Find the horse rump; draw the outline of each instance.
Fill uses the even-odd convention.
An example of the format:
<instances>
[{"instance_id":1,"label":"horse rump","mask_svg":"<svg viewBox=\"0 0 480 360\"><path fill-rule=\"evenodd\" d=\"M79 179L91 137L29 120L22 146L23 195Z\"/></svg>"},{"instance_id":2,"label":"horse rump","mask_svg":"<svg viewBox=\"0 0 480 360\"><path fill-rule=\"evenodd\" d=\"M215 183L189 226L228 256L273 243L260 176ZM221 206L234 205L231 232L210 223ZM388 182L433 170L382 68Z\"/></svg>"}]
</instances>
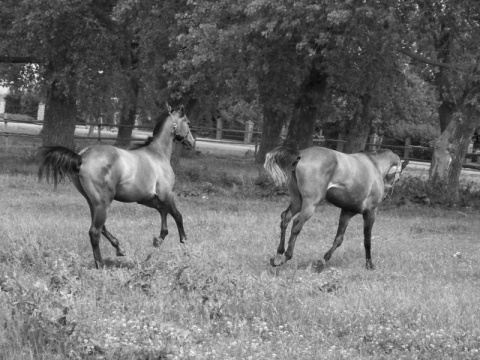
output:
<instances>
[{"instance_id":1,"label":"horse rump","mask_svg":"<svg viewBox=\"0 0 480 360\"><path fill-rule=\"evenodd\" d=\"M40 182L45 174L48 183L50 181L50 177L52 177L54 182L55 188L59 182L63 182L68 175L70 177L78 174L82 160L81 156L72 150L68 148L60 146L44 146L39 149L38 155L39 163L38 178Z\"/></svg>"},{"instance_id":2,"label":"horse rump","mask_svg":"<svg viewBox=\"0 0 480 360\"><path fill-rule=\"evenodd\" d=\"M296 165L300 159L300 154L297 150L286 147L280 146L271 151L266 155L266 159L264 165L265 170L273 180L276 185L280 186L284 184L287 184L290 179L291 175L294 170Z\"/></svg>"}]
</instances>

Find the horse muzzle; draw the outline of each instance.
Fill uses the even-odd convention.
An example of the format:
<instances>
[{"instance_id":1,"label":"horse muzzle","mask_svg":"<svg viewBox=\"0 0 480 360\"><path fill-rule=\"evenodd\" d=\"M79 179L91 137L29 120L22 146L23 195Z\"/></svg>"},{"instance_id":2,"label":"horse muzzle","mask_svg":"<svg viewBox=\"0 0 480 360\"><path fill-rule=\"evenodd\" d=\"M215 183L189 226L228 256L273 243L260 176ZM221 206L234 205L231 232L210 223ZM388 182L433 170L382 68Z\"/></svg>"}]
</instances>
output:
<instances>
[{"instance_id":1,"label":"horse muzzle","mask_svg":"<svg viewBox=\"0 0 480 360\"><path fill-rule=\"evenodd\" d=\"M195 146L195 140L191 134L190 132L186 135L175 134L175 140L183 145L186 149L190 150L194 148Z\"/></svg>"}]
</instances>

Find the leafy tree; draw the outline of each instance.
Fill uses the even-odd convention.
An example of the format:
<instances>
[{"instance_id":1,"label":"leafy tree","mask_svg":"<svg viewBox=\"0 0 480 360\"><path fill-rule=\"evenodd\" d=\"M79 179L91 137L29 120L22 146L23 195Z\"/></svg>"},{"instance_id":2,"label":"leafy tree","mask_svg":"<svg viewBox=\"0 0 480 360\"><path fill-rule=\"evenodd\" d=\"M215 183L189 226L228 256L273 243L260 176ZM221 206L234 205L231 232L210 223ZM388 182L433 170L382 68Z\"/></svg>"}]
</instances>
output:
<instances>
[{"instance_id":1,"label":"leafy tree","mask_svg":"<svg viewBox=\"0 0 480 360\"><path fill-rule=\"evenodd\" d=\"M94 93L98 84L97 80L100 72L108 76L116 63L115 36L112 30L113 24L110 15L114 2L110 0L87 2L78 0L66 2L59 0L26 0L14 2L8 1L5 5L8 15L8 25L1 28L5 35L0 47L6 55L0 56L0 63L38 63L38 79L46 95L46 108L43 141L45 145L58 144L74 148L74 132L77 113L77 101L79 94Z\"/></svg>"},{"instance_id":2,"label":"leafy tree","mask_svg":"<svg viewBox=\"0 0 480 360\"><path fill-rule=\"evenodd\" d=\"M438 115L442 133L436 143L430 173L433 188L444 187L443 193L453 202L458 202L459 178L465 156L475 130L480 125L478 116L480 87L480 52L477 39L480 35L480 4L473 0L464 1L446 0L441 2L425 1L410 1L399 3L398 10L398 26L403 32L403 46L400 51L412 59L412 63L426 79L436 86L439 102Z\"/></svg>"}]
</instances>

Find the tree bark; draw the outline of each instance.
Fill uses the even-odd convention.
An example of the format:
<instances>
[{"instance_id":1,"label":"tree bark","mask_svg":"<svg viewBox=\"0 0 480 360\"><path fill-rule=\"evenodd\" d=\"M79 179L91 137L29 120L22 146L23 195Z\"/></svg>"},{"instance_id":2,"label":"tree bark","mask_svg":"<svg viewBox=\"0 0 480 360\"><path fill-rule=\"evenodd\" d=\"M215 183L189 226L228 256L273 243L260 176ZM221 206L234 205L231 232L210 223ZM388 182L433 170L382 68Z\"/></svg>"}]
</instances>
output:
<instances>
[{"instance_id":1,"label":"tree bark","mask_svg":"<svg viewBox=\"0 0 480 360\"><path fill-rule=\"evenodd\" d=\"M324 97L327 87L327 76L316 69L312 69L309 77L306 81L295 104L295 108L288 128L287 136L283 145L298 149L303 149L312 146L314 133L315 125L317 119L318 109Z\"/></svg>"},{"instance_id":2,"label":"tree bark","mask_svg":"<svg viewBox=\"0 0 480 360\"><path fill-rule=\"evenodd\" d=\"M344 152L350 154L365 150L366 145L371 128L373 117L371 111L371 105L372 97L368 93L361 96L361 108L356 111L351 121L346 124L346 130Z\"/></svg>"},{"instance_id":3,"label":"tree bark","mask_svg":"<svg viewBox=\"0 0 480 360\"><path fill-rule=\"evenodd\" d=\"M454 112L456 108L456 105L452 102L445 99L441 102L441 103L438 109L440 128L441 133L443 133L447 128L447 127L451 120Z\"/></svg>"},{"instance_id":4,"label":"tree bark","mask_svg":"<svg viewBox=\"0 0 480 360\"><path fill-rule=\"evenodd\" d=\"M260 144L255 160L256 164L263 164L265 161L266 154L273 149L279 144L280 140L281 131L283 126L285 122L285 116L278 111L274 111L272 104L263 104L263 114L262 135Z\"/></svg>"},{"instance_id":5,"label":"tree bark","mask_svg":"<svg viewBox=\"0 0 480 360\"><path fill-rule=\"evenodd\" d=\"M126 148L130 147L132 132L133 134L133 126L135 125L135 121L137 112L137 108L139 87L137 82L135 78L130 78L130 86L131 96L127 97L124 101L122 107L120 117L120 124L117 135L115 146Z\"/></svg>"},{"instance_id":6,"label":"tree bark","mask_svg":"<svg viewBox=\"0 0 480 360\"><path fill-rule=\"evenodd\" d=\"M55 80L47 91L45 113L45 120L42 131L42 141L44 146L64 146L73 150L75 147L75 142L74 137L76 121L76 102L74 97L70 94L63 94L58 88Z\"/></svg>"},{"instance_id":7,"label":"tree bark","mask_svg":"<svg viewBox=\"0 0 480 360\"><path fill-rule=\"evenodd\" d=\"M441 200L453 204L457 203L459 199L459 179L465 157L473 135L476 129L480 124L478 113L472 106L468 105L463 108L463 112L453 116L447 127L435 144L430 171L430 191L433 196L437 195L441 195Z\"/></svg>"},{"instance_id":8,"label":"tree bark","mask_svg":"<svg viewBox=\"0 0 480 360\"><path fill-rule=\"evenodd\" d=\"M115 146L127 148L130 146L133 129L135 122L137 111L139 88L139 84L136 71L138 67L139 59L139 45L134 35L127 32L125 35L125 39L127 39L126 51L126 56L121 58L120 62L127 76L127 88L124 97L120 117L120 125L125 125L119 127L115 144Z\"/></svg>"}]
</instances>

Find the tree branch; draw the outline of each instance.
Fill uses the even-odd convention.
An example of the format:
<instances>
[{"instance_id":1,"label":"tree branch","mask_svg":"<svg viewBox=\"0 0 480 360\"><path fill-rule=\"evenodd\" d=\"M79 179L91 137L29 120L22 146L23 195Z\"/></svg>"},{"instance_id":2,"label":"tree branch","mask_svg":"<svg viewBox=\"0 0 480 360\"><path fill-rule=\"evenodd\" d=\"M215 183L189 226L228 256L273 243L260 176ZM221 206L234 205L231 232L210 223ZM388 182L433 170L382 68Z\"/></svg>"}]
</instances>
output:
<instances>
[{"instance_id":1,"label":"tree branch","mask_svg":"<svg viewBox=\"0 0 480 360\"><path fill-rule=\"evenodd\" d=\"M457 71L457 70L452 64L436 61L423 56L407 48L399 48L399 52L413 59L423 63L437 67L447 68L453 70Z\"/></svg>"},{"instance_id":2,"label":"tree branch","mask_svg":"<svg viewBox=\"0 0 480 360\"><path fill-rule=\"evenodd\" d=\"M19 56L0 56L0 63L22 64L22 63L26 64L27 63L40 63L39 59L35 57L27 56L23 57Z\"/></svg>"}]
</instances>

